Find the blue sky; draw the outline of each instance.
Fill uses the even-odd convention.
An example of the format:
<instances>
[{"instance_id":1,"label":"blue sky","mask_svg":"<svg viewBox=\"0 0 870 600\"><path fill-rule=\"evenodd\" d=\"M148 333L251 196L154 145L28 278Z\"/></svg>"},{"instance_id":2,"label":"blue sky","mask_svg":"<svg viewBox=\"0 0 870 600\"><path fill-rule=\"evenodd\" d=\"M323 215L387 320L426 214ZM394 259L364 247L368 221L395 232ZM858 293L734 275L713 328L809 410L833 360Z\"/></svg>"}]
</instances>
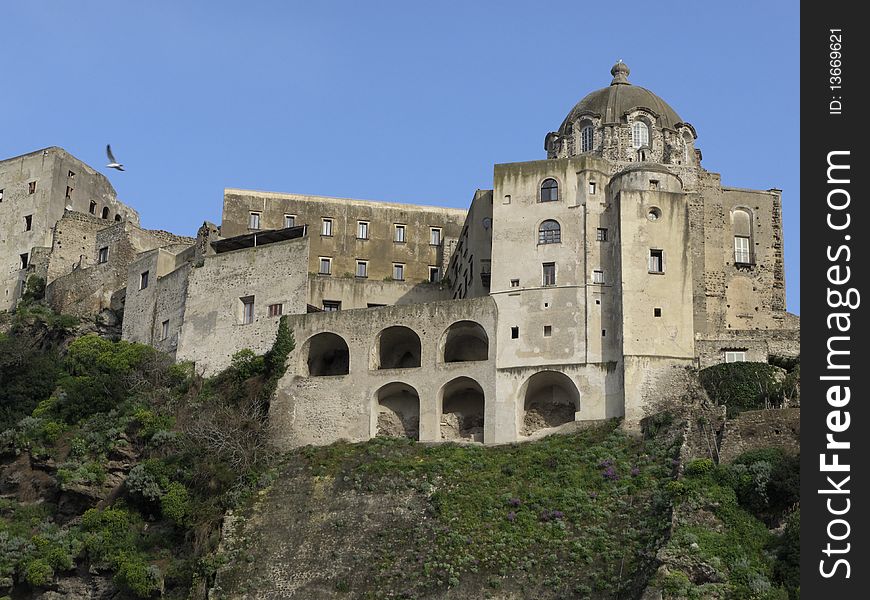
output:
<instances>
[{"instance_id":1,"label":"blue sky","mask_svg":"<svg viewBox=\"0 0 870 600\"><path fill-rule=\"evenodd\" d=\"M476 188L491 188L493 163L544 159L543 140L583 95L610 83L609 68L620 57L631 67L631 82L652 89L697 129L706 169L720 173L726 186L783 189L788 309L799 313L799 11L797 2L489 2L417 2L158 0L146 2L31 0L0 3L3 38L0 157L7 157L58 144L104 173L106 142L129 170L107 173L122 199L140 211L143 225L191 235L206 218L219 223L223 188L230 187L465 207Z\"/></svg>"}]
</instances>

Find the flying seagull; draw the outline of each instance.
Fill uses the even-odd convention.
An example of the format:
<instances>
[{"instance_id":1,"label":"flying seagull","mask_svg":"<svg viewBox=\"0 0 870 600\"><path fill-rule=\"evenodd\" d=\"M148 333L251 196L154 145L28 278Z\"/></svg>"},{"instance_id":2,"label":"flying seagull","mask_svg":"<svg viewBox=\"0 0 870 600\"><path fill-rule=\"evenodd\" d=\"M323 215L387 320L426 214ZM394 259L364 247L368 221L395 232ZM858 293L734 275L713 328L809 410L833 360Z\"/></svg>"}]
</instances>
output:
<instances>
[{"instance_id":1,"label":"flying seagull","mask_svg":"<svg viewBox=\"0 0 870 600\"><path fill-rule=\"evenodd\" d=\"M122 164L118 163L115 158L112 152L110 144L107 144L106 151L109 161L110 161L108 165L105 166L108 168L112 168L121 171L125 170Z\"/></svg>"}]
</instances>

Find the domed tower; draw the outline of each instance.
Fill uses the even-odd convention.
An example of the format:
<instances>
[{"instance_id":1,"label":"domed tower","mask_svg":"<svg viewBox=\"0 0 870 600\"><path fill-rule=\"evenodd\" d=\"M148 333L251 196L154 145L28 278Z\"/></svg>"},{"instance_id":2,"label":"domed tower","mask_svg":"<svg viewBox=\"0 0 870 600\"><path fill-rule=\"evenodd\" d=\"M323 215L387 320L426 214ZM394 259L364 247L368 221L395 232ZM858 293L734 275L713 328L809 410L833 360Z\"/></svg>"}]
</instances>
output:
<instances>
[{"instance_id":1,"label":"domed tower","mask_svg":"<svg viewBox=\"0 0 870 600\"><path fill-rule=\"evenodd\" d=\"M548 133L545 138L545 149L550 159L571 157L588 154L619 163L629 163L646 161L682 167L698 167L700 162L700 151L695 151L694 142L697 136L693 126L683 121L672 107L653 92L628 81L630 68L620 60L611 69L612 80L609 86L589 93L574 106L557 131Z\"/></svg>"}]
</instances>

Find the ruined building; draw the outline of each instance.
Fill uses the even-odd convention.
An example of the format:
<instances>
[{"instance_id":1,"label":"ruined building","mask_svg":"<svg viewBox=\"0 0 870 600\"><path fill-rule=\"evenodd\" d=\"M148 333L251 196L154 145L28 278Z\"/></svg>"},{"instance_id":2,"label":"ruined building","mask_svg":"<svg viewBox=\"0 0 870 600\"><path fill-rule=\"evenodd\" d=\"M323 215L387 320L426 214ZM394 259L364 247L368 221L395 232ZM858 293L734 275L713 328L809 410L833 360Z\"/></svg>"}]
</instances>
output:
<instances>
[{"instance_id":1,"label":"ruined building","mask_svg":"<svg viewBox=\"0 0 870 600\"><path fill-rule=\"evenodd\" d=\"M572 423L622 417L633 423L664 397L679 400L686 368L798 353L798 318L786 312L780 191L730 188L702 167L695 129L654 93L630 83L627 65L615 64L610 85L586 95L544 141L546 159L495 165L493 189L475 191L468 210L231 189L225 191L221 225L204 223L195 240L137 228L134 212L117 202L103 178L56 147L0 163L2 247L7 308L13 305L29 272L46 278L48 300L58 308L82 314L108 309L123 313L123 338L153 345L210 374L228 365L234 353L247 347L261 353L272 345L280 316L287 315L297 344L270 408L277 442L283 446L365 439L375 435L404 435L427 441L465 439L497 444L541 435Z\"/></svg>"}]
</instances>

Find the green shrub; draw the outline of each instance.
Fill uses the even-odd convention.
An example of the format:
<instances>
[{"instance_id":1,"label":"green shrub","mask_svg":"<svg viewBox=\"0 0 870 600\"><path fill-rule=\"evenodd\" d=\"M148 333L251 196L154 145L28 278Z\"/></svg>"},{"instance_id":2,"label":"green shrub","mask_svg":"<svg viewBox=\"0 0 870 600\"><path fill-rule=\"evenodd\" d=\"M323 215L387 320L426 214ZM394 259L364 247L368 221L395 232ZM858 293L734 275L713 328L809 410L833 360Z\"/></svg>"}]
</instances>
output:
<instances>
[{"instance_id":1,"label":"green shrub","mask_svg":"<svg viewBox=\"0 0 870 600\"><path fill-rule=\"evenodd\" d=\"M732 462L731 469L737 473L734 487L741 505L758 517L773 520L800 500L800 460L798 455L790 455L777 448L766 448L747 452L739 456Z\"/></svg>"},{"instance_id":2,"label":"green shrub","mask_svg":"<svg viewBox=\"0 0 870 600\"><path fill-rule=\"evenodd\" d=\"M14 426L21 418L32 413L41 401L48 397L54 391L60 371L56 354L53 349L39 350L39 340L25 333L0 338L0 432Z\"/></svg>"},{"instance_id":3,"label":"green shrub","mask_svg":"<svg viewBox=\"0 0 870 600\"><path fill-rule=\"evenodd\" d=\"M166 492L161 498L161 510L164 516L177 525L181 526L184 525L190 512L190 497L187 489L183 484L176 482L170 483Z\"/></svg>"},{"instance_id":4,"label":"green shrub","mask_svg":"<svg viewBox=\"0 0 870 600\"><path fill-rule=\"evenodd\" d=\"M147 459L133 468L128 475L125 484L132 498L147 505L158 502L169 485L168 469L162 461L155 459Z\"/></svg>"},{"instance_id":5,"label":"green shrub","mask_svg":"<svg viewBox=\"0 0 870 600\"><path fill-rule=\"evenodd\" d=\"M38 301L43 299L45 295L46 282L44 278L32 274L27 278L24 290L22 294L21 301L27 303Z\"/></svg>"},{"instance_id":6,"label":"green shrub","mask_svg":"<svg viewBox=\"0 0 870 600\"><path fill-rule=\"evenodd\" d=\"M25 580L31 585L35 587L43 587L50 583L53 579L54 575L54 571L51 565L45 559L33 559L28 562L25 568Z\"/></svg>"},{"instance_id":7,"label":"green shrub","mask_svg":"<svg viewBox=\"0 0 870 600\"><path fill-rule=\"evenodd\" d=\"M141 555L124 553L119 556L116 562L115 582L130 591L139 598L149 598L162 588L162 577L158 568L147 563Z\"/></svg>"},{"instance_id":8,"label":"green shrub","mask_svg":"<svg viewBox=\"0 0 870 600\"><path fill-rule=\"evenodd\" d=\"M783 388L778 376L781 372L779 368L765 363L743 362L735 362L716 365L703 369L699 373L700 381L712 400L727 407L727 415L730 419L745 410L755 410L773 406L781 406L783 399Z\"/></svg>"},{"instance_id":9,"label":"green shrub","mask_svg":"<svg viewBox=\"0 0 870 600\"><path fill-rule=\"evenodd\" d=\"M690 476L703 476L714 471L715 466L712 460L708 458L700 459L692 461L686 466L685 473Z\"/></svg>"},{"instance_id":10,"label":"green shrub","mask_svg":"<svg viewBox=\"0 0 870 600\"><path fill-rule=\"evenodd\" d=\"M122 552L128 551L135 546L136 532L133 526L135 522L134 517L129 511L121 507L112 507L103 510L91 509L87 510L82 517L82 529L84 533L84 547L93 561L112 564Z\"/></svg>"},{"instance_id":11,"label":"green shrub","mask_svg":"<svg viewBox=\"0 0 870 600\"><path fill-rule=\"evenodd\" d=\"M774 575L776 580L784 585L788 592L790 600L799 600L800 572L800 513L798 509L787 518L786 525L777 553L777 561L774 566Z\"/></svg>"},{"instance_id":12,"label":"green shrub","mask_svg":"<svg viewBox=\"0 0 870 600\"><path fill-rule=\"evenodd\" d=\"M231 362L231 367L237 380L243 381L261 374L265 371L265 364L264 357L257 355L250 349L243 349L232 355Z\"/></svg>"}]
</instances>

